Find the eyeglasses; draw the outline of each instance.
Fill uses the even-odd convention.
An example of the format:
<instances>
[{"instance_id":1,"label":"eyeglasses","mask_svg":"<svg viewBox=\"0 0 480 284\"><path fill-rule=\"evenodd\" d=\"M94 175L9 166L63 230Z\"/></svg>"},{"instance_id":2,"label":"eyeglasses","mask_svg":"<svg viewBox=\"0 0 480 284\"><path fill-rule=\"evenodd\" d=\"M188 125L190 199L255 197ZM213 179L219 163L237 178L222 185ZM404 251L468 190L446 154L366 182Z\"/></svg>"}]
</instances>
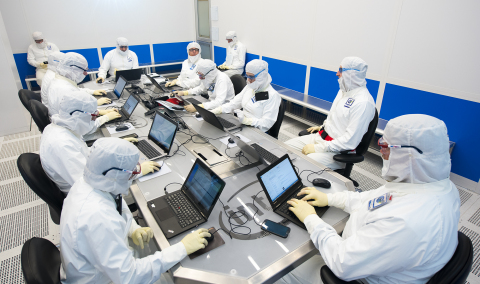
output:
<instances>
[{"instance_id":1,"label":"eyeglasses","mask_svg":"<svg viewBox=\"0 0 480 284\"><path fill-rule=\"evenodd\" d=\"M193 49L189 49L189 52L199 52L199 49L195 48Z\"/></svg>"},{"instance_id":2,"label":"eyeglasses","mask_svg":"<svg viewBox=\"0 0 480 284\"><path fill-rule=\"evenodd\" d=\"M360 70L351 68L344 68L340 67L339 70L340 73L343 73L345 71L352 70L360 72Z\"/></svg>"},{"instance_id":3,"label":"eyeglasses","mask_svg":"<svg viewBox=\"0 0 480 284\"><path fill-rule=\"evenodd\" d=\"M88 72L88 68L86 69L85 69L79 66L75 65L70 65L70 67L76 67L84 71L83 73L85 76L88 75L87 70Z\"/></svg>"},{"instance_id":4,"label":"eyeglasses","mask_svg":"<svg viewBox=\"0 0 480 284\"><path fill-rule=\"evenodd\" d=\"M416 150L421 154L423 154L423 151L422 151L418 148L416 146L400 145L390 145L385 141L383 137L381 137L378 141L378 145L383 148L412 148Z\"/></svg>"},{"instance_id":5,"label":"eyeglasses","mask_svg":"<svg viewBox=\"0 0 480 284\"><path fill-rule=\"evenodd\" d=\"M117 170L125 172L131 174L129 180L133 179L138 175L141 173L141 167L140 163L137 163L137 165L133 171L131 170L122 169L117 167L113 167L107 170L102 173L104 176L111 170Z\"/></svg>"},{"instance_id":6,"label":"eyeglasses","mask_svg":"<svg viewBox=\"0 0 480 284\"><path fill-rule=\"evenodd\" d=\"M119 48L128 48L128 46L119 46Z\"/></svg>"},{"instance_id":7,"label":"eyeglasses","mask_svg":"<svg viewBox=\"0 0 480 284\"><path fill-rule=\"evenodd\" d=\"M250 76L246 74L247 79L253 80L254 79L261 73L266 70L264 69L262 70L256 74L252 76Z\"/></svg>"},{"instance_id":8,"label":"eyeglasses","mask_svg":"<svg viewBox=\"0 0 480 284\"><path fill-rule=\"evenodd\" d=\"M82 113L91 115L91 120L94 121L100 116L98 109L96 112L92 113L87 112L80 110L75 110L70 113L70 115L71 115L76 112L80 112Z\"/></svg>"},{"instance_id":9,"label":"eyeglasses","mask_svg":"<svg viewBox=\"0 0 480 284\"><path fill-rule=\"evenodd\" d=\"M197 76L198 74L199 78L203 80L203 78L204 80L206 76L212 71L214 70L212 69L205 74L199 73L197 70Z\"/></svg>"}]
</instances>

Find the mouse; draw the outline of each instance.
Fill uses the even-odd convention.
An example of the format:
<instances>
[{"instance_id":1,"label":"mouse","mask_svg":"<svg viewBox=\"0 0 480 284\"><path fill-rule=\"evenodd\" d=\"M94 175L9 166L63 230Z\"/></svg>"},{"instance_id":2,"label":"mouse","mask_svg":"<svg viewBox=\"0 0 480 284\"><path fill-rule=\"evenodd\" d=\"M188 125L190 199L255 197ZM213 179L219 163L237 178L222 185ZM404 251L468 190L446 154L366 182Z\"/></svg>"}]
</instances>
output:
<instances>
[{"instance_id":1,"label":"mouse","mask_svg":"<svg viewBox=\"0 0 480 284\"><path fill-rule=\"evenodd\" d=\"M205 238L209 244L213 241L214 238L215 228L213 227L209 228L208 230L211 235L210 237L205 237Z\"/></svg>"},{"instance_id":2,"label":"mouse","mask_svg":"<svg viewBox=\"0 0 480 284\"><path fill-rule=\"evenodd\" d=\"M228 142L231 144L235 143L235 142L232 138L228 138Z\"/></svg>"},{"instance_id":3,"label":"mouse","mask_svg":"<svg viewBox=\"0 0 480 284\"><path fill-rule=\"evenodd\" d=\"M198 112L197 114L195 114L196 119L197 118L201 118L201 116Z\"/></svg>"},{"instance_id":4,"label":"mouse","mask_svg":"<svg viewBox=\"0 0 480 284\"><path fill-rule=\"evenodd\" d=\"M312 182L314 186L316 186L324 188L329 188L331 187L331 183L328 180L320 178L317 178L312 181Z\"/></svg>"},{"instance_id":5,"label":"mouse","mask_svg":"<svg viewBox=\"0 0 480 284\"><path fill-rule=\"evenodd\" d=\"M122 125L117 127L116 128L115 130L118 132L119 131L124 131L129 129L129 127L125 125Z\"/></svg>"}]
</instances>

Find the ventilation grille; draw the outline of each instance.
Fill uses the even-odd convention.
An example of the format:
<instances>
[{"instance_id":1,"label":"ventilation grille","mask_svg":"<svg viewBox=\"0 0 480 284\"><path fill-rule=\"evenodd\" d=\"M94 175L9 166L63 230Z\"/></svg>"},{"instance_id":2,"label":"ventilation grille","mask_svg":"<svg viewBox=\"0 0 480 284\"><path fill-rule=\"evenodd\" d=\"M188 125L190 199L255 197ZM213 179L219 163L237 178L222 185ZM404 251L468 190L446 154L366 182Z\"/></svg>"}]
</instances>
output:
<instances>
[{"instance_id":1,"label":"ventilation grille","mask_svg":"<svg viewBox=\"0 0 480 284\"><path fill-rule=\"evenodd\" d=\"M480 209L476 209L478 210L467 220L471 223L477 226L480 226Z\"/></svg>"},{"instance_id":2,"label":"ventilation grille","mask_svg":"<svg viewBox=\"0 0 480 284\"><path fill-rule=\"evenodd\" d=\"M459 190L459 193L461 201L461 207L465 203L471 198L473 194L461 189L457 189Z\"/></svg>"},{"instance_id":3,"label":"ventilation grille","mask_svg":"<svg viewBox=\"0 0 480 284\"><path fill-rule=\"evenodd\" d=\"M11 160L3 162L0 163L0 181L3 181L15 178L20 176L20 173L17 166L17 160L15 159L16 160Z\"/></svg>"},{"instance_id":4,"label":"ventilation grille","mask_svg":"<svg viewBox=\"0 0 480 284\"><path fill-rule=\"evenodd\" d=\"M310 127L310 126L307 125L302 123L296 123L295 125L284 129L284 131L285 131L292 134L296 137L298 136L299 132L303 131Z\"/></svg>"},{"instance_id":5,"label":"ventilation grille","mask_svg":"<svg viewBox=\"0 0 480 284\"><path fill-rule=\"evenodd\" d=\"M25 182L26 181L22 180L0 186L0 211L34 201L40 199L30 188Z\"/></svg>"},{"instance_id":6,"label":"ventilation grille","mask_svg":"<svg viewBox=\"0 0 480 284\"><path fill-rule=\"evenodd\" d=\"M472 267L470 272L476 275L476 276L480 276L480 257L479 253L480 247L480 236L478 233L463 226L462 226L459 231L463 233L470 238L471 242L472 240L474 254Z\"/></svg>"},{"instance_id":7,"label":"ventilation grille","mask_svg":"<svg viewBox=\"0 0 480 284\"><path fill-rule=\"evenodd\" d=\"M22 284L25 283L23 275L21 268L21 255L18 255L1 261L0 266L0 283L18 284Z\"/></svg>"},{"instance_id":8,"label":"ventilation grille","mask_svg":"<svg viewBox=\"0 0 480 284\"><path fill-rule=\"evenodd\" d=\"M300 105L293 103L287 103L286 111L292 114L297 116L302 117L303 107Z\"/></svg>"},{"instance_id":9,"label":"ventilation grille","mask_svg":"<svg viewBox=\"0 0 480 284\"><path fill-rule=\"evenodd\" d=\"M0 151L0 159L2 159L11 157L18 156L23 153L34 152L35 152L39 151L40 141L40 137L36 137L36 138L27 139L3 144Z\"/></svg>"},{"instance_id":10,"label":"ventilation grille","mask_svg":"<svg viewBox=\"0 0 480 284\"><path fill-rule=\"evenodd\" d=\"M382 186L383 185L373 180L354 170L352 170L351 175L350 175L352 179L357 181L359 183L359 187L362 191L366 191L376 189Z\"/></svg>"},{"instance_id":11,"label":"ventilation grille","mask_svg":"<svg viewBox=\"0 0 480 284\"><path fill-rule=\"evenodd\" d=\"M306 111L306 115L305 119L312 122L317 125L323 125L324 121L327 117L327 116L323 114L310 109L307 109Z\"/></svg>"},{"instance_id":12,"label":"ventilation grille","mask_svg":"<svg viewBox=\"0 0 480 284\"><path fill-rule=\"evenodd\" d=\"M0 252L4 251L23 245L25 241L33 237L44 237L48 235L48 223L49 213L47 204L42 204L24 210L0 217L0 241Z\"/></svg>"},{"instance_id":13,"label":"ventilation grille","mask_svg":"<svg viewBox=\"0 0 480 284\"><path fill-rule=\"evenodd\" d=\"M17 139L26 138L33 136L40 135L41 133L38 128L35 124L32 124L31 130L30 132L26 132L9 135L4 137L4 141L8 141Z\"/></svg>"}]
</instances>

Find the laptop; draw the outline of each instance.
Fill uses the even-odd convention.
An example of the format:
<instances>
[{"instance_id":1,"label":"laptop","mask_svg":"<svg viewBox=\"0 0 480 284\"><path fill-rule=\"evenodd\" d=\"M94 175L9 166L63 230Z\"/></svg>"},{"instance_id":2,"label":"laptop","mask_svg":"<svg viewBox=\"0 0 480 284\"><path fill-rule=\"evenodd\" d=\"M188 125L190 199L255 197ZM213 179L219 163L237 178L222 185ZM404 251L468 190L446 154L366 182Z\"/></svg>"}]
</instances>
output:
<instances>
[{"instance_id":1,"label":"laptop","mask_svg":"<svg viewBox=\"0 0 480 284\"><path fill-rule=\"evenodd\" d=\"M227 114L222 114L219 116L217 116L213 113L195 104L193 104L193 105L197 111L205 121L223 131L231 131L236 129L242 127L242 125L234 116Z\"/></svg>"},{"instance_id":2,"label":"laptop","mask_svg":"<svg viewBox=\"0 0 480 284\"><path fill-rule=\"evenodd\" d=\"M130 95L124 104L119 111L119 114L122 116L119 118L117 118L109 121L108 124L113 123L125 121L129 119L139 102L139 101L134 95Z\"/></svg>"},{"instance_id":3,"label":"laptop","mask_svg":"<svg viewBox=\"0 0 480 284\"><path fill-rule=\"evenodd\" d=\"M153 160L169 155L170 152L174 143L173 142L178 129L177 123L160 112L156 110L155 116L148 135L148 139L138 139L138 143L135 143L140 152L140 158L141 162L151 160Z\"/></svg>"},{"instance_id":4,"label":"laptop","mask_svg":"<svg viewBox=\"0 0 480 284\"><path fill-rule=\"evenodd\" d=\"M284 155L269 166L257 173L257 178L261 185L274 212L302 228L306 230L305 224L298 219L294 213L289 210L290 205L286 202L293 198L301 199L304 196L297 196L301 189L305 187L294 168L292 163L288 155ZM314 207L317 214L320 218L327 211L329 207Z\"/></svg>"},{"instance_id":5,"label":"laptop","mask_svg":"<svg viewBox=\"0 0 480 284\"><path fill-rule=\"evenodd\" d=\"M138 69L121 70L117 70L115 74L115 81L118 81L119 77L121 76L125 77L124 78L127 82L130 81L140 80L142 73L143 75L144 69L142 68L136 68Z\"/></svg>"},{"instance_id":6,"label":"laptop","mask_svg":"<svg viewBox=\"0 0 480 284\"><path fill-rule=\"evenodd\" d=\"M167 239L168 239L190 230L207 221L224 188L226 183L205 164L201 160L197 158L181 189L148 202L148 206Z\"/></svg>"},{"instance_id":7,"label":"laptop","mask_svg":"<svg viewBox=\"0 0 480 284\"><path fill-rule=\"evenodd\" d=\"M196 104L201 104L203 103L194 98L185 98L182 96L180 96L176 94L174 95L180 102L181 100L184 104L188 105L193 104L191 105Z\"/></svg>"},{"instance_id":8,"label":"laptop","mask_svg":"<svg viewBox=\"0 0 480 284\"><path fill-rule=\"evenodd\" d=\"M180 90L184 89L178 86L166 87L164 82L163 85L162 85L155 80L156 79L148 75L146 75L146 76L157 89L161 90L162 93L169 93L174 90Z\"/></svg>"},{"instance_id":9,"label":"laptop","mask_svg":"<svg viewBox=\"0 0 480 284\"><path fill-rule=\"evenodd\" d=\"M106 95L101 96L103 97L107 97L111 99L112 100L117 100L120 98L127 83L127 82L123 76L120 76L118 79L113 91L107 92Z\"/></svg>"}]
</instances>

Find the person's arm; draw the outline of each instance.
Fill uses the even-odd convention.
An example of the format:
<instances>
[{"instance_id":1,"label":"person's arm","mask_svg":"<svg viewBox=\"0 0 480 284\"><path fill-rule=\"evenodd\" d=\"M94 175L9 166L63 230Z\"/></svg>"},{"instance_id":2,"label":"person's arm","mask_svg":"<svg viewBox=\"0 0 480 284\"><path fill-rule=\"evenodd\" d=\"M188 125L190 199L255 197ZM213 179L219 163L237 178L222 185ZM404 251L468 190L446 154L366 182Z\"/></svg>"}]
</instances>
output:
<instances>
[{"instance_id":1,"label":"person's arm","mask_svg":"<svg viewBox=\"0 0 480 284\"><path fill-rule=\"evenodd\" d=\"M273 97L267 101L264 106L263 113L261 118L250 117L251 121L250 125L254 126L264 132L268 131L275 123L277 119L281 100L280 96L275 92Z\"/></svg>"},{"instance_id":2,"label":"person's arm","mask_svg":"<svg viewBox=\"0 0 480 284\"><path fill-rule=\"evenodd\" d=\"M37 62L35 58L35 56L33 50L31 46L29 46L27 56L27 62L32 66L36 68L39 66L40 62Z\"/></svg>"},{"instance_id":3,"label":"person's arm","mask_svg":"<svg viewBox=\"0 0 480 284\"><path fill-rule=\"evenodd\" d=\"M188 95L198 95L203 93L207 91L207 90L203 84L202 82L199 86L192 88L188 90Z\"/></svg>"},{"instance_id":4,"label":"person's arm","mask_svg":"<svg viewBox=\"0 0 480 284\"><path fill-rule=\"evenodd\" d=\"M220 106L215 109L220 109L220 112L217 113L232 113L234 109L235 110L243 108L242 107L242 103L243 97L247 91L247 90L251 91L251 89L246 87L239 93L239 94L235 96L233 100L232 100L228 103Z\"/></svg>"},{"instance_id":5,"label":"person's arm","mask_svg":"<svg viewBox=\"0 0 480 284\"><path fill-rule=\"evenodd\" d=\"M214 99L214 100L209 101L204 103L202 103L204 108L208 110L216 108L224 104L227 96L228 90L228 83L225 79L229 80L231 79L221 77L223 78L219 80L217 80L214 91L216 95Z\"/></svg>"},{"instance_id":6,"label":"person's arm","mask_svg":"<svg viewBox=\"0 0 480 284\"><path fill-rule=\"evenodd\" d=\"M110 52L108 52L105 56L103 61L99 69L99 72L97 77L101 77L105 79L106 79L107 72L109 71L111 63L112 53ZM112 73L111 75L113 75Z\"/></svg>"},{"instance_id":7,"label":"person's arm","mask_svg":"<svg viewBox=\"0 0 480 284\"><path fill-rule=\"evenodd\" d=\"M177 84L185 88L186 86L183 82L186 78L186 73L189 68L188 65L188 59L186 59L182 64L181 72L179 76L178 76L176 80L178 80Z\"/></svg>"},{"instance_id":8,"label":"person's arm","mask_svg":"<svg viewBox=\"0 0 480 284\"><path fill-rule=\"evenodd\" d=\"M60 51L58 47L53 43L50 43L52 47L52 50L55 52L59 52Z\"/></svg>"},{"instance_id":9,"label":"person's arm","mask_svg":"<svg viewBox=\"0 0 480 284\"><path fill-rule=\"evenodd\" d=\"M239 46L237 53L238 51L238 62L233 62L231 68L232 69L243 69L245 65L246 53L246 49L245 44L244 46L243 43Z\"/></svg>"},{"instance_id":10,"label":"person's arm","mask_svg":"<svg viewBox=\"0 0 480 284\"><path fill-rule=\"evenodd\" d=\"M133 63L133 69L139 68L138 57L135 52L132 51Z\"/></svg>"},{"instance_id":11,"label":"person's arm","mask_svg":"<svg viewBox=\"0 0 480 284\"><path fill-rule=\"evenodd\" d=\"M52 157L55 157L55 161L49 162L48 165L51 168L65 180L71 187L79 179L83 176L84 168L86 164L86 158L83 154L79 149L73 145L68 144L64 144L60 146L51 147Z\"/></svg>"}]
</instances>

